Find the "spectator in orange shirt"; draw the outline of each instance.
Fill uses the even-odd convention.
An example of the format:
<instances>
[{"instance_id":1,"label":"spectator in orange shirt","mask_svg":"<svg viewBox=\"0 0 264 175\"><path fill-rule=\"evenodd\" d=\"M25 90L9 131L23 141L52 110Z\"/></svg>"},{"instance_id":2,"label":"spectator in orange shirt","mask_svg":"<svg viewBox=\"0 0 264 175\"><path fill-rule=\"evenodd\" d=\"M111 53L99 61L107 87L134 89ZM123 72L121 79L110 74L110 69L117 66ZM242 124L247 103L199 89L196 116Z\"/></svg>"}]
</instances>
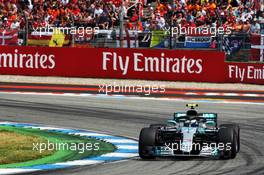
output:
<instances>
[{"instance_id":1,"label":"spectator in orange shirt","mask_svg":"<svg viewBox=\"0 0 264 175\"><path fill-rule=\"evenodd\" d=\"M215 1L211 1L209 7L211 10L215 10L216 8L216 4L213 2Z\"/></svg>"},{"instance_id":2,"label":"spectator in orange shirt","mask_svg":"<svg viewBox=\"0 0 264 175\"><path fill-rule=\"evenodd\" d=\"M157 3L157 8L156 8L158 11L161 17L162 17L167 13L167 9L165 5L161 3L160 2L159 0Z\"/></svg>"},{"instance_id":3,"label":"spectator in orange shirt","mask_svg":"<svg viewBox=\"0 0 264 175\"><path fill-rule=\"evenodd\" d=\"M242 20L239 20L234 26L234 30L237 32L241 32L243 27L243 23Z\"/></svg>"}]
</instances>

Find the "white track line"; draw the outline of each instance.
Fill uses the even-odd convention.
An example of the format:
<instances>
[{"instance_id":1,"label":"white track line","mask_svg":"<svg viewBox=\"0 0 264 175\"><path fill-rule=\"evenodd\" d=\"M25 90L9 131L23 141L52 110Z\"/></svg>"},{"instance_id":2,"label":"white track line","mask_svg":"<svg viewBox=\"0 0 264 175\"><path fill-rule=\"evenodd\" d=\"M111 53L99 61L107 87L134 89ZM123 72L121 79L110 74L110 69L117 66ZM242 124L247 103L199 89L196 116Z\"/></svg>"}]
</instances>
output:
<instances>
[{"instance_id":1,"label":"white track line","mask_svg":"<svg viewBox=\"0 0 264 175\"><path fill-rule=\"evenodd\" d=\"M118 149L124 149L131 150L138 149L138 146L124 145L116 145Z\"/></svg>"},{"instance_id":2,"label":"white track line","mask_svg":"<svg viewBox=\"0 0 264 175\"><path fill-rule=\"evenodd\" d=\"M221 96L221 93L217 93L212 92L208 93L204 93L205 96Z\"/></svg>"},{"instance_id":3,"label":"white track line","mask_svg":"<svg viewBox=\"0 0 264 175\"><path fill-rule=\"evenodd\" d=\"M92 137L99 136L105 136L106 137L111 135L102 134L98 133L84 133L80 132L78 133L68 133L71 134L82 136L94 136Z\"/></svg>"},{"instance_id":4,"label":"white track line","mask_svg":"<svg viewBox=\"0 0 264 175\"><path fill-rule=\"evenodd\" d=\"M104 161L96 160L74 160L76 161L71 161L62 163L58 163L54 164L54 165L73 166L74 166L89 165L101 163L105 162Z\"/></svg>"},{"instance_id":5,"label":"white track line","mask_svg":"<svg viewBox=\"0 0 264 175\"><path fill-rule=\"evenodd\" d=\"M103 139L106 141L112 143L138 143L138 142L133 140L127 139Z\"/></svg>"},{"instance_id":6,"label":"white track line","mask_svg":"<svg viewBox=\"0 0 264 175\"><path fill-rule=\"evenodd\" d=\"M12 174L17 173L15 174L20 173L29 173L41 170L39 169L13 169L9 168L11 169L1 169L0 174L1 175L5 175Z\"/></svg>"},{"instance_id":7,"label":"white track line","mask_svg":"<svg viewBox=\"0 0 264 175\"><path fill-rule=\"evenodd\" d=\"M139 155L136 153L108 153L101 156L102 157L135 157Z\"/></svg>"}]
</instances>

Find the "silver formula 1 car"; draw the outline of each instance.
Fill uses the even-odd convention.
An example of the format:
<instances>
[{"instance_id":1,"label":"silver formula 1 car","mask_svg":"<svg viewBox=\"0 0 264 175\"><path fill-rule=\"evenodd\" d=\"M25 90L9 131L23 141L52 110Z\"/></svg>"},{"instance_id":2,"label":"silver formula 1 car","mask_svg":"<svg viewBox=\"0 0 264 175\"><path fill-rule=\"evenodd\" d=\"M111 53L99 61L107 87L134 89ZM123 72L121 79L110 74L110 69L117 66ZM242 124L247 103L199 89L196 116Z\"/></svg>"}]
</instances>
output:
<instances>
[{"instance_id":1,"label":"silver formula 1 car","mask_svg":"<svg viewBox=\"0 0 264 175\"><path fill-rule=\"evenodd\" d=\"M217 120L217 113L199 113L194 108L199 106L196 104L187 104L186 106L190 108L187 112L178 112L174 113L173 119L168 120L165 124L152 124L147 128L143 128L140 133L139 140L139 156L143 159L151 159L162 156L198 156L220 158L224 159L235 158L240 149L240 127L236 124L223 124L218 127Z\"/></svg>"}]
</instances>

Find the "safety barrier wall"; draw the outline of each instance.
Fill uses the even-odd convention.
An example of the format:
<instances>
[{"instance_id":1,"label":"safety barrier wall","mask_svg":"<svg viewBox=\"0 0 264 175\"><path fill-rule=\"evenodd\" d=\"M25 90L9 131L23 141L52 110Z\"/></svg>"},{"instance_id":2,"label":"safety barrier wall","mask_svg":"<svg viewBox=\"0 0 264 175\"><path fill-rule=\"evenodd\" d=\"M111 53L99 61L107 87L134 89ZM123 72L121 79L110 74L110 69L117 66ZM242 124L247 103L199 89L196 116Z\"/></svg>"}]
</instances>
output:
<instances>
[{"instance_id":1,"label":"safety barrier wall","mask_svg":"<svg viewBox=\"0 0 264 175\"><path fill-rule=\"evenodd\" d=\"M182 81L197 82L232 83L230 82L244 83L264 84L264 63L247 63L225 62L225 56L224 52L212 51L203 51L152 49L124 49L94 48L65 48L43 47L6 46L5 46L0 46L0 74L19 75L44 76L84 77L97 78L113 78L159 80Z\"/></svg>"}]
</instances>

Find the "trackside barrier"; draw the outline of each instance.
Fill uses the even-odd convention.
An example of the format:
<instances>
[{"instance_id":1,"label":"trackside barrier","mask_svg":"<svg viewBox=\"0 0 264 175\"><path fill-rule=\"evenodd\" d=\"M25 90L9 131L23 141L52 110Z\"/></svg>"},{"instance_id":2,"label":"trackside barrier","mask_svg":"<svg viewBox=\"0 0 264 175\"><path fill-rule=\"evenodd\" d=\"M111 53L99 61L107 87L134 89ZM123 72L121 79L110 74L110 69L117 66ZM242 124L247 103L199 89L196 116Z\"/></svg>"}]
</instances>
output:
<instances>
[{"instance_id":1,"label":"trackside barrier","mask_svg":"<svg viewBox=\"0 0 264 175\"><path fill-rule=\"evenodd\" d=\"M256 34L252 34L251 39L251 52L250 56L251 54L250 60L253 61L258 61L263 62L264 60L264 35Z\"/></svg>"},{"instance_id":2,"label":"trackside barrier","mask_svg":"<svg viewBox=\"0 0 264 175\"><path fill-rule=\"evenodd\" d=\"M233 83L245 83L264 84L264 63L247 63L225 62L225 56L224 52L215 51L165 50L158 49L154 50L144 49L124 49L94 48L63 48L41 47L7 46L0 46L0 74L19 75L42 76L84 77L95 78L109 78L132 79L157 80L182 81L193 82Z\"/></svg>"}]
</instances>

